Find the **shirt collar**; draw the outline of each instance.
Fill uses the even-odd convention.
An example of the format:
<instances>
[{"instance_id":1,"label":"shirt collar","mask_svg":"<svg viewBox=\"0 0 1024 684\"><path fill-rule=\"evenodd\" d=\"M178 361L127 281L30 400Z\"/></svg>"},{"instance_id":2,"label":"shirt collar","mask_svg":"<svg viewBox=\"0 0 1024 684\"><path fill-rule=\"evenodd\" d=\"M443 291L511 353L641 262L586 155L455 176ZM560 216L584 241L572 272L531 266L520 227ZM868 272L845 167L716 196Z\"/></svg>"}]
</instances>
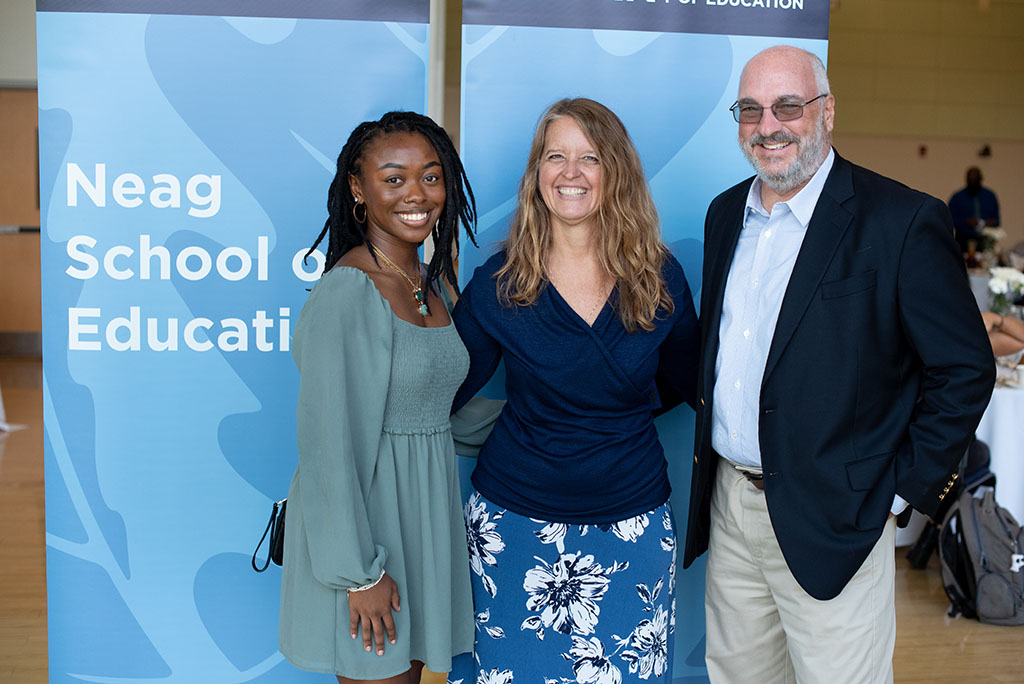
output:
<instances>
[{"instance_id":1,"label":"shirt collar","mask_svg":"<svg viewBox=\"0 0 1024 684\"><path fill-rule=\"evenodd\" d=\"M793 197L776 205L786 205L797 220L806 229L834 162L835 156L834 150L830 147L828 154L825 159L805 186ZM764 216L768 215L761 202L761 179L756 177L754 181L749 188L745 208L745 216L754 211Z\"/></svg>"}]
</instances>

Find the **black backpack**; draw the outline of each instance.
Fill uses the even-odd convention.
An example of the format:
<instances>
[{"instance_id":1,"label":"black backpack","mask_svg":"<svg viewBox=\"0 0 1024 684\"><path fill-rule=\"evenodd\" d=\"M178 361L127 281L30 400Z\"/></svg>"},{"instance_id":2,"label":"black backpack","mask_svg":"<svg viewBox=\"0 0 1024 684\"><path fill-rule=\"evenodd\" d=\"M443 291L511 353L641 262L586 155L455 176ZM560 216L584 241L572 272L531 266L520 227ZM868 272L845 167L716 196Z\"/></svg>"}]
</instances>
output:
<instances>
[{"instance_id":1,"label":"black backpack","mask_svg":"<svg viewBox=\"0 0 1024 684\"><path fill-rule=\"evenodd\" d=\"M964 491L947 512L939 538L939 550L944 588L951 603L950 616L963 615L985 623L1001 625L1024 625L1024 531L1009 512L997 505L992 487L983 487L974 492Z\"/></svg>"}]
</instances>

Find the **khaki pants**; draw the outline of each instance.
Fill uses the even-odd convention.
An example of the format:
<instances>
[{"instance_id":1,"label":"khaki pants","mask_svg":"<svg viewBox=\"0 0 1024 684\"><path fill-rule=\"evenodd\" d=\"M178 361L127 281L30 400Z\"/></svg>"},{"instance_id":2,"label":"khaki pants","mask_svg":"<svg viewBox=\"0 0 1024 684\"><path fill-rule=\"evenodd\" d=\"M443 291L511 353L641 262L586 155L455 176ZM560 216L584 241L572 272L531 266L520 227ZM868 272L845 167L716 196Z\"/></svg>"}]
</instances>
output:
<instances>
[{"instance_id":1,"label":"khaki pants","mask_svg":"<svg viewBox=\"0 0 1024 684\"><path fill-rule=\"evenodd\" d=\"M764 495L727 461L721 460L711 506L711 528L706 577L706 659L710 681L714 684L791 684L875 684L892 682L892 657L895 643L894 562L895 519L890 518L879 541L854 577L836 598L823 602L808 595L794 579L784 559L771 525Z\"/></svg>"}]
</instances>

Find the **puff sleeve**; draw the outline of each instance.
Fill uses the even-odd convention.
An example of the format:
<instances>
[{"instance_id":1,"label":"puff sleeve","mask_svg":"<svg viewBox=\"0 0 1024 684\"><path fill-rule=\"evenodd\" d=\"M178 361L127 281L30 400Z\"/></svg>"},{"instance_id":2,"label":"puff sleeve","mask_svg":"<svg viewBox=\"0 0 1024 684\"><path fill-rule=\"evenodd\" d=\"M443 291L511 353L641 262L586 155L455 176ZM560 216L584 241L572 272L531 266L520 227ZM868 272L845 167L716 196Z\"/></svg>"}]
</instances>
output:
<instances>
[{"instance_id":1,"label":"puff sleeve","mask_svg":"<svg viewBox=\"0 0 1024 684\"><path fill-rule=\"evenodd\" d=\"M478 396L471 399L458 411L451 416L451 429L456 453L460 456L476 458L481 447L486 440L506 403L506 400L496 400Z\"/></svg>"},{"instance_id":2,"label":"puff sleeve","mask_svg":"<svg viewBox=\"0 0 1024 684\"><path fill-rule=\"evenodd\" d=\"M299 464L290 497L300 499L298 507L314 578L331 589L342 590L374 582L383 574L388 550L373 541L366 503L380 443L390 376L394 318L388 306L365 273L352 268L334 268L313 289L297 322L292 353L301 375L297 411Z\"/></svg>"}]
</instances>

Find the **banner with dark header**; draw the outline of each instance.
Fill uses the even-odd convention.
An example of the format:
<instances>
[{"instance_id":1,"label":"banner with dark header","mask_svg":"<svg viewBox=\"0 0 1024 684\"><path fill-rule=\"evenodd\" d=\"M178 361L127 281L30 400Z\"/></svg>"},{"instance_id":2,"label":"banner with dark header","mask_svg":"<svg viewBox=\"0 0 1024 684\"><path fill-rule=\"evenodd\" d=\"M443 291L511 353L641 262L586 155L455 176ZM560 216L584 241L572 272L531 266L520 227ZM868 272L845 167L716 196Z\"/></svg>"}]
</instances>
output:
<instances>
[{"instance_id":1,"label":"banner with dark header","mask_svg":"<svg viewBox=\"0 0 1024 684\"><path fill-rule=\"evenodd\" d=\"M36 0L37 12L73 12L176 15L302 19L324 19L370 21L429 23L429 3L422 0L343 0L294 0L288 3L277 0Z\"/></svg>"},{"instance_id":2,"label":"banner with dark header","mask_svg":"<svg viewBox=\"0 0 1024 684\"><path fill-rule=\"evenodd\" d=\"M355 125L393 109L426 110L429 0L301 0L39 0L37 17L42 234L45 460L49 682L160 682L184 684L335 682L334 676L303 673L286 663L276 647L280 568L256 575L249 562L274 500L284 498L296 463L295 415L298 378L290 353L292 326L323 265L323 254L302 260L326 219L326 196L340 148Z\"/></svg>"},{"instance_id":3,"label":"banner with dark header","mask_svg":"<svg viewBox=\"0 0 1024 684\"><path fill-rule=\"evenodd\" d=\"M731 35L762 36L776 38L795 38L828 39L829 0L517 0L513 2L494 2L490 0L463 0L463 21L465 25L525 26L560 28L575 28Z\"/></svg>"},{"instance_id":4,"label":"banner with dark header","mask_svg":"<svg viewBox=\"0 0 1024 684\"><path fill-rule=\"evenodd\" d=\"M516 205L516 194L538 118L549 105L563 97L584 96L604 103L623 120L641 155L661 219L663 237L684 269L696 303L700 299L704 217L710 201L720 192L753 174L737 145L737 126L728 109L736 98L740 70L755 53L775 44L793 44L826 58L829 0L643 0L519 0L515 2L464 0L461 150L477 196L481 250L463 249L460 266L463 280L498 247ZM707 682L704 660L704 558L687 570L677 568L675 623L663 637L674 645L673 675L675 684ZM668 463L677 531L685 531L693 447L693 411L684 405L659 418L657 425ZM452 680L477 681L473 663L464 658ZM614 654L607 661L627 681L628 664ZM497 377L484 391L492 397L502 394L503 378ZM615 652L615 644L604 644L606 654ZM478 639L495 638L481 629ZM571 661L564 677L572 677Z\"/></svg>"}]
</instances>

